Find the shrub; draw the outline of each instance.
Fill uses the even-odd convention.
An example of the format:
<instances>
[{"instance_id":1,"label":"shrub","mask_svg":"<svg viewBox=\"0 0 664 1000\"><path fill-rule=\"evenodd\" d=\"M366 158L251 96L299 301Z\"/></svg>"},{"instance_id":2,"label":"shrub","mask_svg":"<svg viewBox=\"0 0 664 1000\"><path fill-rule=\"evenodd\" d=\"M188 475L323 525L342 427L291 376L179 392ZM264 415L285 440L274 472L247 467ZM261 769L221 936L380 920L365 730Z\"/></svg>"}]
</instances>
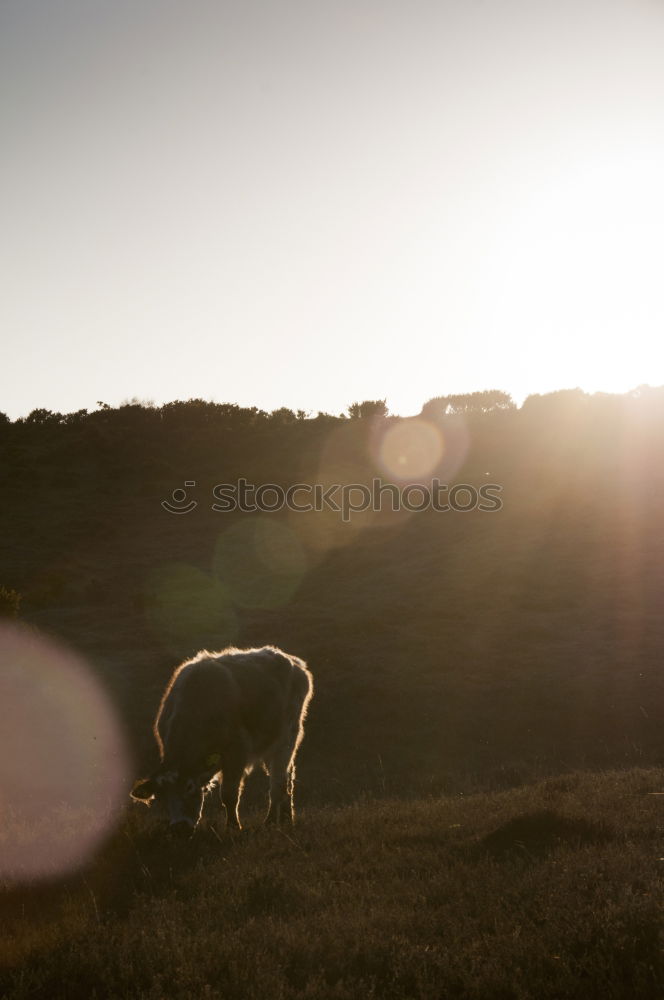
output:
<instances>
[{"instance_id":1,"label":"shrub","mask_svg":"<svg viewBox=\"0 0 664 1000\"><path fill-rule=\"evenodd\" d=\"M14 589L8 588L4 586L0 588L0 618L10 618L14 619L18 618L20 605L22 599L22 595Z\"/></svg>"}]
</instances>

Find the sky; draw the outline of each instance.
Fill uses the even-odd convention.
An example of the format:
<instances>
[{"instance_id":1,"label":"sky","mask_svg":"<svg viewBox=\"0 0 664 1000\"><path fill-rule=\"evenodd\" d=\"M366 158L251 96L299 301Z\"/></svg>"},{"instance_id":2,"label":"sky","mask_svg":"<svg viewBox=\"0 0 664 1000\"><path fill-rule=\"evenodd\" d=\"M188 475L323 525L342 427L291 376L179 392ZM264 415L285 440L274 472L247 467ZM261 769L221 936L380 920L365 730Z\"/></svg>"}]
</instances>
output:
<instances>
[{"instance_id":1,"label":"sky","mask_svg":"<svg viewBox=\"0 0 664 1000\"><path fill-rule=\"evenodd\" d=\"M204 0L0 0L0 336L0 410L14 418L40 406L64 412L137 398L155 403L196 397L253 406L339 413L354 401L385 398L392 413L413 414L432 396L495 388L523 397L566 387L622 392L642 383L664 384L664 0Z\"/></svg>"}]
</instances>

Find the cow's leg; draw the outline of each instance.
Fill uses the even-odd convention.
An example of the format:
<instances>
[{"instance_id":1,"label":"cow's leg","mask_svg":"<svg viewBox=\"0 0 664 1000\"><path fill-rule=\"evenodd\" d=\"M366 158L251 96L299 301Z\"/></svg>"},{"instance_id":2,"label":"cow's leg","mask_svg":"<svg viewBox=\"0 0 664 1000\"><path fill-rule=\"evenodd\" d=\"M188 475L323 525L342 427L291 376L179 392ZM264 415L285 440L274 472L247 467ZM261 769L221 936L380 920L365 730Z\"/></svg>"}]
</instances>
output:
<instances>
[{"instance_id":1,"label":"cow's leg","mask_svg":"<svg viewBox=\"0 0 664 1000\"><path fill-rule=\"evenodd\" d=\"M294 759L299 733L299 727L295 730L290 732L278 746L267 762L270 779L270 800L266 823L285 824L292 827L294 820L294 805L293 800L295 776L295 766Z\"/></svg>"},{"instance_id":2,"label":"cow's leg","mask_svg":"<svg viewBox=\"0 0 664 1000\"><path fill-rule=\"evenodd\" d=\"M277 771L273 764L270 770L270 799L269 808L266 819L267 824L278 824L284 823L291 827L294 819L293 812L293 790L294 768L290 768L284 772L281 768Z\"/></svg>"},{"instance_id":3,"label":"cow's leg","mask_svg":"<svg viewBox=\"0 0 664 1000\"><path fill-rule=\"evenodd\" d=\"M221 799L226 811L227 829L232 830L240 830L241 826L239 818L239 805L245 773L245 760L238 757L224 764L221 788Z\"/></svg>"}]
</instances>

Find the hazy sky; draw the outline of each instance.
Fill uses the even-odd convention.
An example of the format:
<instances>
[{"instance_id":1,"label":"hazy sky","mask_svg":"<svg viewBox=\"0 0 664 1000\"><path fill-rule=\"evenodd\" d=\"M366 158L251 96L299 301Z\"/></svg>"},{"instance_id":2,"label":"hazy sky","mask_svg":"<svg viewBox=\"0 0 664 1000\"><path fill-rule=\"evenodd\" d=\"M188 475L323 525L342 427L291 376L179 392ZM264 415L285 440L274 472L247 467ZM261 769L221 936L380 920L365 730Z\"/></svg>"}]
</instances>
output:
<instances>
[{"instance_id":1,"label":"hazy sky","mask_svg":"<svg viewBox=\"0 0 664 1000\"><path fill-rule=\"evenodd\" d=\"M0 409L15 417L39 406L65 411L134 397L157 402L195 396L252 405L338 412L355 400L386 397L392 412L411 413L432 395L496 387L523 395L571 386L620 392L643 382L664 384L664 0L236 0L0 0L0 265L4 283L0 299Z\"/></svg>"}]
</instances>

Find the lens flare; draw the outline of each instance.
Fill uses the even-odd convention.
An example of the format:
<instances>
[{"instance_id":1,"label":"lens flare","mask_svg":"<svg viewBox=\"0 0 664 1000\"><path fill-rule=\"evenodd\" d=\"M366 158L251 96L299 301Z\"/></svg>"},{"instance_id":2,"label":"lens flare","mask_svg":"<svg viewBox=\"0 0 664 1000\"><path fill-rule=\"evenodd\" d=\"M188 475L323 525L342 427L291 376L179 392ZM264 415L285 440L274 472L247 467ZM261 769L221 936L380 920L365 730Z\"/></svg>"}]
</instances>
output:
<instances>
[{"instance_id":1,"label":"lens flare","mask_svg":"<svg viewBox=\"0 0 664 1000\"><path fill-rule=\"evenodd\" d=\"M146 586L146 615L151 628L163 644L199 648L205 645L222 645L232 643L238 636L238 622L229 591L220 581L213 576L187 564L173 563L153 572L148 578Z\"/></svg>"},{"instance_id":2,"label":"lens flare","mask_svg":"<svg viewBox=\"0 0 664 1000\"><path fill-rule=\"evenodd\" d=\"M284 523L265 517L255 517L241 520L219 536L215 549L214 574L228 592L233 602L240 607L269 609L283 606L288 603L299 586L307 570L307 561L304 549L296 533Z\"/></svg>"},{"instance_id":3,"label":"lens flare","mask_svg":"<svg viewBox=\"0 0 664 1000\"><path fill-rule=\"evenodd\" d=\"M407 481L425 477L432 474L443 458L444 450L444 441L442 431L431 423L419 418L408 418L389 425L382 436L378 448L378 462L385 473L396 480Z\"/></svg>"},{"instance_id":4,"label":"lens flare","mask_svg":"<svg viewBox=\"0 0 664 1000\"><path fill-rule=\"evenodd\" d=\"M364 530L374 524L374 514L371 508L355 511L348 520L343 517L343 490L354 484L365 485L371 482L371 467L367 460L367 437L373 421L353 421L347 420L329 432L320 451L315 469L309 466L303 472L303 481L311 485L312 492L307 496L297 497L297 502L311 501L312 510L293 509L289 513L289 523L302 542L312 563L316 563L331 551L352 545ZM358 500L358 491L353 491L353 504Z\"/></svg>"},{"instance_id":5,"label":"lens flare","mask_svg":"<svg viewBox=\"0 0 664 1000\"><path fill-rule=\"evenodd\" d=\"M83 660L62 645L16 625L2 624L0 631L0 878L12 882L28 882L61 876L83 865L113 826L126 797L126 785L129 771L127 750L121 729L108 697Z\"/></svg>"}]
</instances>

